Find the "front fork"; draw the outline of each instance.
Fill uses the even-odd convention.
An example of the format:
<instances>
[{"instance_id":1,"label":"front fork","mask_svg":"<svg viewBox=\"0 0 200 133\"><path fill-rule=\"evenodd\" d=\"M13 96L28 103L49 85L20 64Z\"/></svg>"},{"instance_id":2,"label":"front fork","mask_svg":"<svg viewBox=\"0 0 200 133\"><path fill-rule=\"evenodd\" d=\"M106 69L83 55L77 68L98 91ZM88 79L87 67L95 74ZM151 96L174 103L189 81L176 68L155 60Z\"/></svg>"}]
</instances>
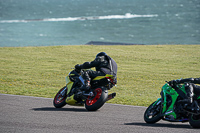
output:
<instances>
[{"instance_id":1,"label":"front fork","mask_svg":"<svg viewBox=\"0 0 200 133\"><path fill-rule=\"evenodd\" d=\"M62 96L63 98L66 94L67 86L65 86L65 87L60 93Z\"/></svg>"},{"instance_id":2,"label":"front fork","mask_svg":"<svg viewBox=\"0 0 200 133\"><path fill-rule=\"evenodd\" d=\"M156 102L155 102L153 106L158 105L161 103L161 98L158 98Z\"/></svg>"}]
</instances>

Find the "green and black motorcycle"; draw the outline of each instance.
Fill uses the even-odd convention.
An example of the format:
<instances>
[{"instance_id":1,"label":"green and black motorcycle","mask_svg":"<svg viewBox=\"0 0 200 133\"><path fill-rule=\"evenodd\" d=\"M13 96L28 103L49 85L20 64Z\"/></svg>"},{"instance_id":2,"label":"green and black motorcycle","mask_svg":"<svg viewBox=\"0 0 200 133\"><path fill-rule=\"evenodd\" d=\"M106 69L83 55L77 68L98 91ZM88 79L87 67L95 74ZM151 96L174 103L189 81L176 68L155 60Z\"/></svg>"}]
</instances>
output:
<instances>
[{"instance_id":1,"label":"green and black motorcycle","mask_svg":"<svg viewBox=\"0 0 200 133\"><path fill-rule=\"evenodd\" d=\"M67 75L66 80L66 86L65 86L58 91L54 98L53 103L56 108L61 108L67 104L69 105L76 106L84 106L85 104L85 108L89 111L95 111L102 107L106 101L107 101L115 97L117 93L113 93L108 95L108 90L115 86L116 82L116 78L115 76L106 74L105 76L98 76L91 81L91 90L88 92L83 91L85 90L80 90L79 88L84 85L84 80L82 77L83 70L82 69L80 73L78 73L74 70L73 70Z\"/></svg>"},{"instance_id":2,"label":"green and black motorcycle","mask_svg":"<svg viewBox=\"0 0 200 133\"><path fill-rule=\"evenodd\" d=\"M186 105L182 102L186 97L186 95L185 84L176 84L174 85L169 82L167 82L161 89L161 98L159 98L149 106L146 110L144 114L144 119L146 123L150 123L152 124L157 122L162 119L163 120L169 121L172 122L189 122L190 126L194 128L200 128L200 108L199 110L200 104L200 94L194 94L193 101L192 105L191 106L192 110L189 111L185 109L184 105Z\"/></svg>"}]
</instances>

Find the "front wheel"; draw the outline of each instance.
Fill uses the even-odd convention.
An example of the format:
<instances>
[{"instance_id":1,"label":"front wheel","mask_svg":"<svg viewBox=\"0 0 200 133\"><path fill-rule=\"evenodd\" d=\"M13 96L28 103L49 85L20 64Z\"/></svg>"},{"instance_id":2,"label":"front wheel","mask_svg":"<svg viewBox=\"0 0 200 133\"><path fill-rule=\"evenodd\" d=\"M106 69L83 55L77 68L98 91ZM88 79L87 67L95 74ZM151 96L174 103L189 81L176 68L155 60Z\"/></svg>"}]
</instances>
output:
<instances>
[{"instance_id":1,"label":"front wheel","mask_svg":"<svg viewBox=\"0 0 200 133\"><path fill-rule=\"evenodd\" d=\"M64 87L58 91L58 92L54 98L53 103L53 105L57 108L61 108L66 105L66 102L65 101L67 97L67 93L66 95L68 89L66 85L65 87Z\"/></svg>"},{"instance_id":2,"label":"front wheel","mask_svg":"<svg viewBox=\"0 0 200 133\"><path fill-rule=\"evenodd\" d=\"M193 114L189 116L189 122L191 126L191 127L196 128L200 128L200 115L195 115Z\"/></svg>"},{"instance_id":3,"label":"front wheel","mask_svg":"<svg viewBox=\"0 0 200 133\"><path fill-rule=\"evenodd\" d=\"M153 104L156 102L152 103L146 110L144 114L144 119L146 123L148 123L152 124L158 122L162 117L161 116L161 112L160 114L161 110L161 102L157 105L158 104Z\"/></svg>"},{"instance_id":4,"label":"front wheel","mask_svg":"<svg viewBox=\"0 0 200 133\"><path fill-rule=\"evenodd\" d=\"M89 111L95 111L102 107L107 100L108 95L107 90L103 87L99 87L95 89L94 89L93 93L95 94L91 97L90 96L86 99L85 104L85 108Z\"/></svg>"}]
</instances>

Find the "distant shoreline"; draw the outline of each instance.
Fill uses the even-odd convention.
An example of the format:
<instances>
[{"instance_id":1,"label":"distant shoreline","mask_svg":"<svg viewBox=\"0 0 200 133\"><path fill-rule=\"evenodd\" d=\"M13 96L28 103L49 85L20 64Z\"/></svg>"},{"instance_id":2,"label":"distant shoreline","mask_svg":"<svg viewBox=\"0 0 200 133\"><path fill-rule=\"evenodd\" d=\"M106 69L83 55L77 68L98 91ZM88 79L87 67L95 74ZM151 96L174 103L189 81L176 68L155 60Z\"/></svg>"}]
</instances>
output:
<instances>
[{"instance_id":1,"label":"distant shoreline","mask_svg":"<svg viewBox=\"0 0 200 133\"><path fill-rule=\"evenodd\" d=\"M140 44L128 43L114 42L109 42L95 41L91 41L85 44L86 45L146 45L144 44Z\"/></svg>"},{"instance_id":2,"label":"distant shoreline","mask_svg":"<svg viewBox=\"0 0 200 133\"><path fill-rule=\"evenodd\" d=\"M168 46L175 45L181 45L179 46L184 45L200 45L200 44L144 44L130 43L114 42L109 42L95 41L91 41L85 44L68 45L66 45L62 44L64 45L31 45L19 46L21 45L13 46L4 46L3 45L1 46L0 44L0 48L12 48L27 47L47 47L62 46L80 46L80 45L84 46L88 45L92 46L90 45L99 46L121 46L119 45L124 46L137 46L135 45L144 46L153 46L157 45L159 46L164 45L162 46L166 45L170 45Z\"/></svg>"}]
</instances>

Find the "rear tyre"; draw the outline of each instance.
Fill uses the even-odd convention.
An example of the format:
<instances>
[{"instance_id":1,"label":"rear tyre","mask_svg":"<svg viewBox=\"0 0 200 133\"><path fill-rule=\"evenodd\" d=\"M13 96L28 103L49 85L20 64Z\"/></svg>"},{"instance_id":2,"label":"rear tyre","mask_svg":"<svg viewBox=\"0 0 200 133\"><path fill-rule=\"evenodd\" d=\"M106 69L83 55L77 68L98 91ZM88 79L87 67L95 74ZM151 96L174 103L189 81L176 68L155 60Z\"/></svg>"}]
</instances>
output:
<instances>
[{"instance_id":1,"label":"rear tyre","mask_svg":"<svg viewBox=\"0 0 200 133\"><path fill-rule=\"evenodd\" d=\"M57 108L61 108L66 105L66 102L65 101L67 97L67 93L66 95L68 89L66 85L65 87L64 87L60 90L58 92L54 98L53 103L53 105Z\"/></svg>"},{"instance_id":2,"label":"rear tyre","mask_svg":"<svg viewBox=\"0 0 200 133\"><path fill-rule=\"evenodd\" d=\"M161 101L160 104L156 105L157 104L154 105L155 102L151 104L146 110L144 114L144 119L146 123L152 124L157 122L162 118L160 113L161 111Z\"/></svg>"},{"instance_id":3,"label":"rear tyre","mask_svg":"<svg viewBox=\"0 0 200 133\"><path fill-rule=\"evenodd\" d=\"M102 107L107 100L108 95L107 90L103 87L99 87L95 89L94 88L93 94L94 92L94 96L90 97L90 95L85 102L85 108L89 111L95 111Z\"/></svg>"},{"instance_id":4,"label":"rear tyre","mask_svg":"<svg viewBox=\"0 0 200 133\"><path fill-rule=\"evenodd\" d=\"M191 127L196 128L200 128L200 115L195 115L193 114L189 116L189 122L191 126Z\"/></svg>"}]
</instances>

